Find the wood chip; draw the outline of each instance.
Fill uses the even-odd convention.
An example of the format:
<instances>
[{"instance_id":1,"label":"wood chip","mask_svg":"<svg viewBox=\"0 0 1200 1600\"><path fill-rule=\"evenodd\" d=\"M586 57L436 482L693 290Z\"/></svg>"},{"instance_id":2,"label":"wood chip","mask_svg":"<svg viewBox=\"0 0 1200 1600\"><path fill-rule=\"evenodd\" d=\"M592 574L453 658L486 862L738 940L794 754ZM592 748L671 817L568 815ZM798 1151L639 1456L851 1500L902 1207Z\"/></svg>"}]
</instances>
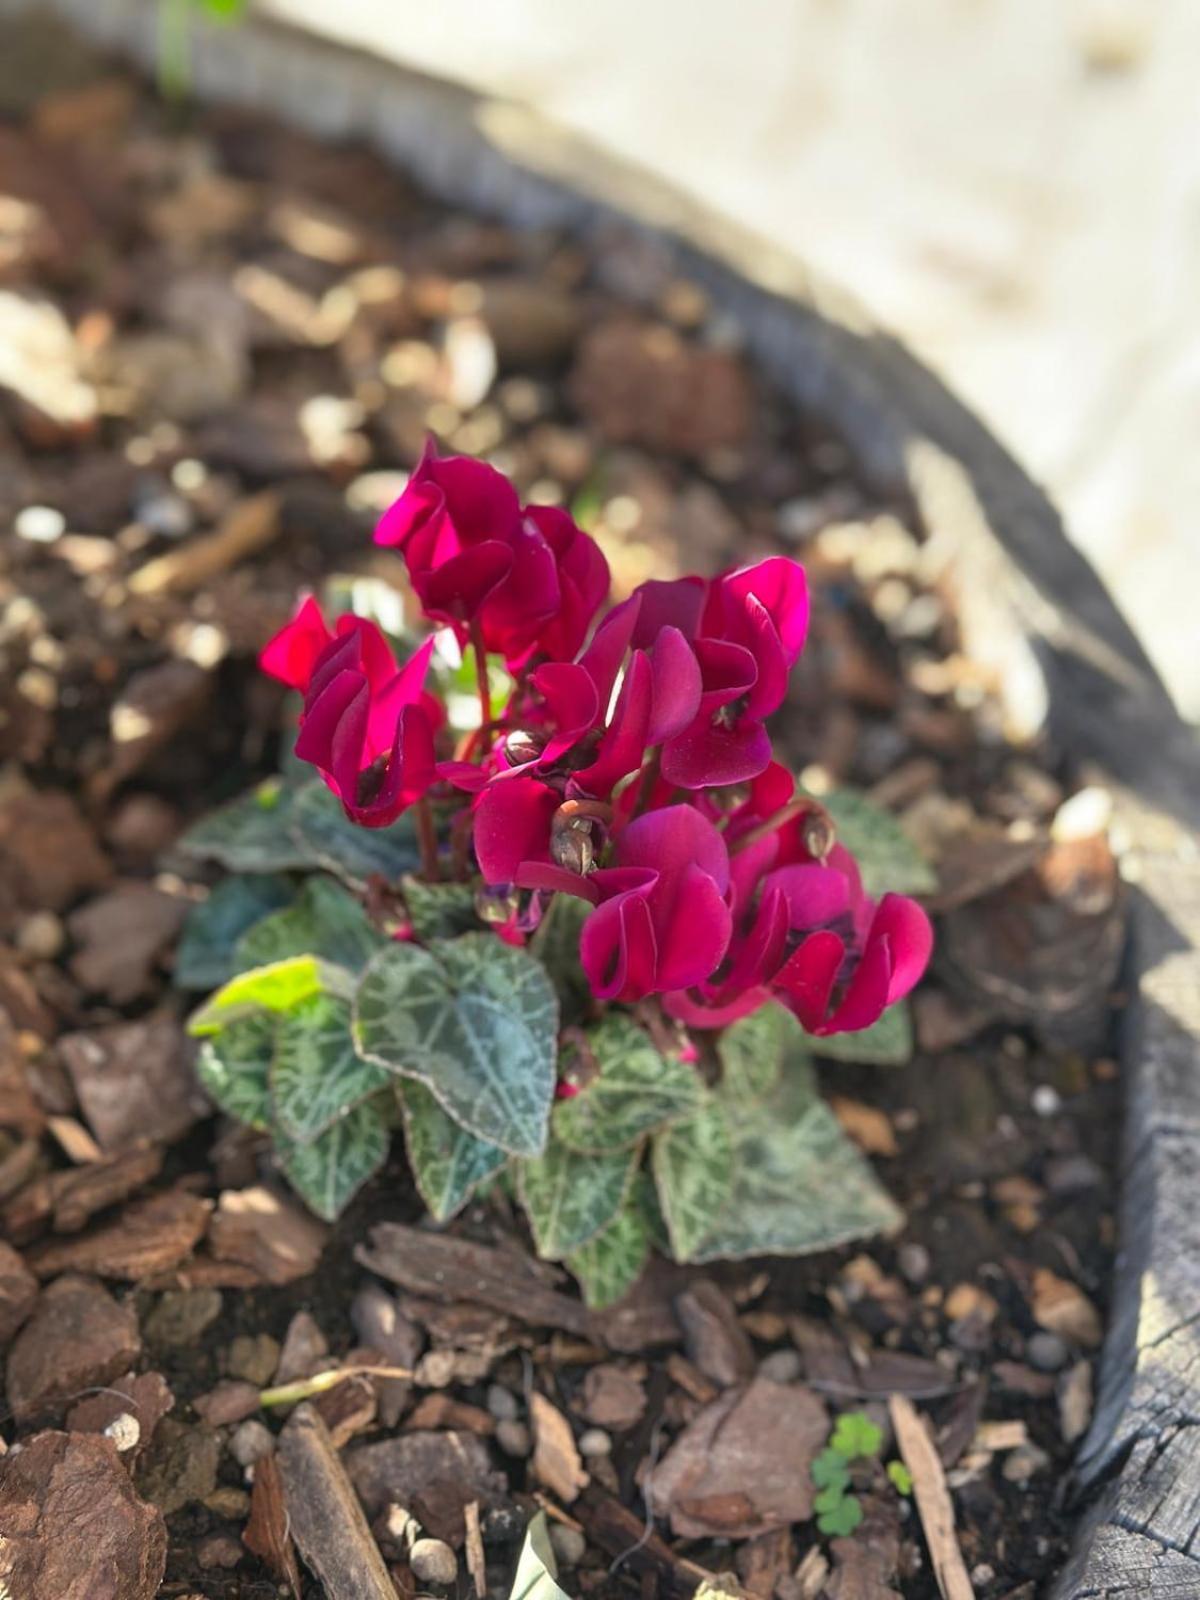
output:
<instances>
[{"instance_id":1,"label":"wood chip","mask_svg":"<svg viewBox=\"0 0 1200 1600\"><path fill-rule=\"evenodd\" d=\"M891 1119L880 1109L844 1096L830 1096L829 1104L845 1133L867 1154L894 1157L899 1152Z\"/></svg>"},{"instance_id":2,"label":"wood chip","mask_svg":"<svg viewBox=\"0 0 1200 1600\"><path fill-rule=\"evenodd\" d=\"M172 1190L131 1204L112 1221L77 1237L47 1240L27 1253L28 1264L39 1277L48 1278L68 1270L104 1277L138 1282L174 1266L189 1256L208 1226L210 1203L183 1190Z\"/></svg>"},{"instance_id":3,"label":"wood chip","mask_svg":"<svg viewBox=\"0 0 1200 1600\"><path fill-rule=\"evenodd\" d=\"M240 1190L222 1192L210 1231L210 1247L215 1258L252 1268L264 1282L280 1287L314 1271L330 1231L294 1202L269 1187L260 1185Z\"/></svg>"},{"instance_id":4,"label":"wood chip","mask_svg":"<svg viewBox=\"0 0 1200 1600\"><path fill-rule=\"evenodd\" d=\"M974 1600L974 1593L954 1530L954 1512L942 1465L932 1440L913 1404L903 1395L893 1395L889 1401L889 1411L901 1455L913 1481L913 1492L942 1600Z\"/></svg>"},{"instance_id":5,"label":"wood chip","mask_svg":"<svg viewBox=\"0 0 1200 1600\"><path fill-rule=\"evenodd\" d=\"M1063 1338L1088 1348L1098 1348L1103 1336L1103 1325L1096 1307L1076 1285L1043 1267L1038 1267L1033 1272L1032 1303L1033 1315L1038 1324Z\"/></svg>"},{"instance_id":6,"label":"wood chip","mask_svg":"<svg viewBox=\"0 0 1200 1600\"><path fill-rule=\"evenodd\" d=\"M481 1534L479 1502L473 1500L464 1509L464 1518L466 1529L465 1547L467 1567L479 1600L483 1600L488 1591L485 1553Z\"/></svg>"},{"instance_id":7,"label":"wood chip","mask_svg":"<svg viewBox=\"0 0 1200 1600\"><path fill-rule=\"evenodd\" d=\"M328 1600L395 1600L395 1590L376 1543L370 1533L363 1511L326 1429L313 1407L306 1403L297 1407L280 1437L277 1457L285 1507L291 1532L307 1565L323 1584Z\"/></svg>"},{"instance_id":8,"label":"wood chip","mask_svg":"<svg viewBox=\"0 0 1200 1600\"><path fill-rule=\"evenodd\" d=\"M699 1279L676 1297L675 1309L683 1329L687 1356L701 1373L722 1389L748 1380L755 1368L755 1358L749 1339L740 1325L733 1304L716 1283L709 1279Z\"/></svg>"},{"instance_id":9,"label":"wood chip","mask_svg":"<svg viewBox=\"0 0 1200 1600\"><path fill-rule=\"evenodd\" d=\"M281 528L281 499L275 491L265 490L237 504L212 534L192 540L184 547L149 561L130 576L129 588L132 593L145 596L193 591L212 578L259 552L275 539Z\"/></svg>"},{"instance_id":10,"label":"wood chip","mask_svg":"<svg viewBox=\"0 0 1200 1600\"><path fill-rule=\"evenodd\" d=\"M296 1600L301 1596L300 1574L290 1534L278 1464L272 1453L263 1457L255 1464L249 1519L243 1534L243 1542L252 1553L260 1557L279 1580L287 1584Z\"/></svg>"},{"instance_id":11,"label":"wood chip","mask_svg":"<svg viewBox=\"0 0 1200 1600\"><path fill-rule=\"evenodd\" d=\"M47 1127L69 1160L78 1165L88 1164L101 1160L103 1153L93 1137L76 1118L68 1116L49 1116L47 1120Z\"/></svg>"},{"instance_id":12,"label":"wood chip","mask_svg":"<svg viewBox=\"0 0 1200 1600\"><path fill-rule=\"evenodd\" d=\"M564 1503L571 1505L590 1480L583 1466L569 1422L545 1396L535 1392L530 1398L530 1412L534 1433L535 1445L532 1466L535 1477Z\"/></svg>"}]
</instances>

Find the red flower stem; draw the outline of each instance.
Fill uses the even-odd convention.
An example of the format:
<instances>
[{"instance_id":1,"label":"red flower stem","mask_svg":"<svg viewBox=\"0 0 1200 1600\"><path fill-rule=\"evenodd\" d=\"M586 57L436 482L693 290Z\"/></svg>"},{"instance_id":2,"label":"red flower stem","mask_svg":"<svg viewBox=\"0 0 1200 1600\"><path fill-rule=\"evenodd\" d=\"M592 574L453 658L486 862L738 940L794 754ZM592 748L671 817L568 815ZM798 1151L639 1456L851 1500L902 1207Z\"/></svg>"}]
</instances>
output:
<instances>
[{"instance_id":1,"label":"red flower stem","mask_svg":"<svg viewBox=\"0 0 1200 1600\"><path fill-rule=\"evenodd\" d=\"M420 851L423 878L428 882L440 882L440 870L435 826L431 806L427 795L423 795L416 803L415 809L418 840Z\"/></svg>"},{"instance_id":2,"label":"red flower stem","mask_svg":"<svg viewBox=\"0 0 1200 1600\"><path fill-rule=\"evenodd\" d=\"M798 795L772 815L740 837L731 847L729 852L731 856L738 854L776 831L794 819L807 813L812 813L826 824L832 838L835 832L834 820L820 803L808 795Z\"/></svg>"},{"instance_id":3,"label":"red flower stem","mask_svg":"<svg viewBox=\"0 0 1200 1600\"><path fill-rule=\"evenodd\" d=\"M480 729L482 752L485 756L490 752L492 743L492 711L487 666L487 656L480 623L475 619L470 625L470 642L474 654L476 677L481 715L481 725Z\"/></svg>"},{"instance_id":4,"label":"red flower stem","mask_svg":"<svg viewBox=\"0 0 1200 1600\"><path fill-rule=\"evenodd\" d=\"M645 810L652 798L659 779L661 768L661 746L655 746L642 773L637 796L632 815L639 815Z\"/></svg>"}]
</instances>

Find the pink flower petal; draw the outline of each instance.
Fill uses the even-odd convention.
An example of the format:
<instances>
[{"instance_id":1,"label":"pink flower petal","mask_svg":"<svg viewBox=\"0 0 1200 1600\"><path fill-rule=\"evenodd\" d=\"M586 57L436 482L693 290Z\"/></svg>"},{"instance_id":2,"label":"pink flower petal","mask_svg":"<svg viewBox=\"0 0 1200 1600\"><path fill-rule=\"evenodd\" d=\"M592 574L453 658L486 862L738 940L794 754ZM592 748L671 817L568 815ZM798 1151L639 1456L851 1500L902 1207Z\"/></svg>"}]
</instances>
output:
<instances>
[{"instance_id":1,"label":"pink flower petal","mask_svg":"<svg viewBox=\"0 0 1200 1600\"><path fill-rule=\"evenodd\" d=\"M915 902L907 897L889 893L882 896L872 924L870 938L880 937L888 941L891 969L887 993L887 1003L891 1004L909 993L924 974L932 951L933 937L932 927L925 911Z\"/></svg>"},{"instance_id":2,"label":"pink flower petal","mask_svg":"<svg viewBox=\"0 0 1200 1600\"><path fill-rule=\"evenodd\" d=\"M581 934L580 957L594 994L601 999L633 1002L654 992L657 961L657 947L654 926L644 897L636 893L622 895L599 906L586 919Z\"/></svg>"},{"instance_id":3,"label":"pink flower petal","mask_svg":"<svg viewBox=\"0 0 1200 1600\"><path fill-rule=\"evenodd\" d=\"M521 866L526 861L548 859L551 821L560 804L559 794L533 777L519 776L492 782L478 797L474 806L474 841L476 856L485 881L491 884L513 883Z\"/></svg>"},{"instance_id":4,"label":"pink flower petal","mask_svg":"<svg viewBox=\"0 0 1200 1600\"><path fill-rule=\"evenodd\" d=\"M620 867L650 869L665 879L678 878L692 863L712 879L723 896L729 884L729 860L723 838L714 825L692 806L684 804L659 809L636 818L618 835L615 854Z\"/></svg>"},{"instance_id":5,"label":"pink flower petal","mask_svg":"<svg viewBox=\"0 0 1200 1600\"><path fill-rule=\"evenodd\" d=\"M697 864L691 863L684 870L665 917L661 917L652 897L650 903L658 941L658 962L654 984L655 989L689 988L708 979L724 959L733 927L729 910L714 879Z\"/></svg>"},{"instance_id":6,"label":"pink flower petal","mask_svg":"<svg viewBox=\"0 0 1200 1600\"><path fill-rule=\"evenodd\" d=\"M260 653L259 664L264 672L294 689L306 690L315 662L333 638L316 601L310 594L303 600L291 621L270 640Z\"/></svg>"},{"instance_id":7,"label":"pink flower petal","mask_svg":"<svg viewBox=\"0 0 1200 1600\"><path fill-rule=\"evenodd\" d=\"M669 625L660 630L651 655L652 689L652 713L646 741L647 745L656 745L678 734L692 722L698 712L701 694L701 673L693 649L679 629Z\"/></svg>"},{"instance_id":8,"label":"pink flower petal","mask_svg":"<svg viewBox=\"0 0 1200 1600\"><path fill-rule=\"evenodd\" d=\"M831 994L845 955L845 946L841 938L829 931L820 931L812 934L796 949L774 979L773 989L797 1016L807 1031L814 1033L819 1032Z\"/></svg>"},{"instance_id":9,"label":"pink flower petal","mask_svg":"<svg viewBox=\"0 0 1200 1600\"><path fill-rule=\"evenodd\" d=\"M745 717L731 728L721 727L700 716L690 727L663 746L662 773L672 784L687 789L725 786L748 781L762 772L770 761L771 746L769 737L761 724Z\"/></svg>"}]
</instances>

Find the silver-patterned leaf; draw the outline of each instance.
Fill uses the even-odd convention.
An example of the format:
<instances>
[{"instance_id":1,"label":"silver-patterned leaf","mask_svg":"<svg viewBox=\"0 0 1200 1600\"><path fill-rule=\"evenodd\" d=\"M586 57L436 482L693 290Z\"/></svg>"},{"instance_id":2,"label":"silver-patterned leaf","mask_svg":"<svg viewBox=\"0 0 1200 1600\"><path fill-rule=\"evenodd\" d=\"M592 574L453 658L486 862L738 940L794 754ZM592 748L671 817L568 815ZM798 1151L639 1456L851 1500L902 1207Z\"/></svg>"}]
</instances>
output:
<instances>
[{"instance_id":1,"label":"silver-patterned leaf","mask_svg":"<svg viewBox=\"0 0 1200 1600\"><path fill-rule=\"evenodd\" d=\"M299 955L316 955L354 972L359 970L386 941L372 926L360 901L332 877L316 876L307 880L291 905L261 919L242 936L237 945L236 958L238 970L267 965Z\"/></svg>"},{"instance_id":2,"label":"silver-patterned leaf","mask_svg":"<svg viewBox=\"0 0 1200 1600\"><path fill-rule=\"evenodd\" d=\"M419 851L411 815L406 814L388 828L365 828L348 821L335 795L318 779L302 786L296 793L288 822L291 838L313 864L320 865L355 888L362 888L373 875L379 875L389 882L397 882L405 873L413 871L419 864Z\"/></svg>"},{"instance_id":3,"label":"silver-patterned leaf","mask_svg":"<svg viewBox=\"0 0 1200 1600\"><path fill-rule=\"evenodd\" d=\"M188 1030L193 1036L202 1037L218 1032L240 1018L263 1012L284 1013L313 994L326 993L349 998L354 990L354 976L345 970L311 955L302 955L239 974L208 999L188 1020Z\"/></svg>"},{"instance_id":4,"label":"silver-patterned leaf","mask_svg":"<svg viewBox=\"0 0 1200 1600\"><path fill-rule=\"evenodd\" d=\"M475 908L475 890L473 885L454 882L430 884L410 875L403 881L402 890L405 904L415 937L423 944L435 939L450 938L480 928Z\"/></svg>"},{"instance_id":5,"label":"silver-patterned leaf","mask_svg":"<svg viewBox=\"0 0 1200 1600\"><path fill-rule=\"evenodd\" d=\"M600 1024L586 1031L586 1042L594 1057L599 1072L578 1094L557 1104L552 1116L555 1138L573 1150L600 1152L631 1147L650 1131L691 1114L699 1105L703 1086L694 1068L676 1057L664 1057L644 1030L627 1014L611 1010Z\"/></svg>"},{"instance_id":6,"label":"silver-patterned leaf","mask_svg":"<svg viewBox=\"0 0 1200 1600\"><path fill-rule=\"evenodd\" d=\"M210 813L183 835L177 847L192 857L216 861L232 872L267 873L310 867L317 864L311 852L301 846L289 831L298 791L278 778L267 779L248 793Z\"/></svg>"},{"instance_id":7,"label":"silver-patterned leaf","mask_svg":"<svg viewBox=\"0 0 1200 1600\"><path fill-rule=\"evenodd\" d=\"M723 1030L716 1043L722 1070L722 1089L730 1095L743 1100L759 1100L773 1090L779 1081L786 1056L808 1055L807 1037L794 1015L777 1002L769 1002L750 1015Z\"/></svg>"},{"instance_id":8,"label":"silver-patterned leaf","mask_svg":"<svg viewBox=\"0 0 1200 1600\"><path fill-rule=\"evenodd\" d=\"M876 805L861 791L843 787L818 798L834 822L837 840L849 850L859 864L865 891L875 899L888 891L903 894L924 894L933 892L937 885L936 874L892 814Z\"/></svg>"},{"instance_id":9,"label":"silver-patterned leaf","mask_svg":"<svg viewBox=\"0 0 1200 1600\"><path fill-rule=\"evenodd\" d=\"M691 1259L698 1262L761 1255L797 1255L823 1250L896 1228L903 1217L819 1094L811 1068L791 1065L774 1094L764 1101L729 1106L733 1177L729 1195L700 1241L693 1245Z\"/></svg>"},{"instance_id":10,"label":"silver-patterned leaf","mask_svg":"<svg viewBox=\"0 0 1200 1600\"><path fill-rule=\"evenodd\" d=\"M666 1129L653 1140L652 1162L657 1192L671 1242L672 1253L679 1261L689 1261L711 1230L729 1196L733 1179L733 1147L724 1105L717 1096L709 1094L695 1115Z\"/></svg>"},{"instance_id":11,"label":"silver-patterned leaf","mask_svg":"<svg viewBox=\"0 0 1200 1600\"><path fill-rule=\"evenodd\" d=\"M396 1085L403 1116L408 1157L416 1185L431 1215L438 1221L448 1221L466 1204L478 1186L499 1171L510 1159L504 1150L476 1138L451 1118L422 1083L410 1079Z\"/></svg>"},{"instance_id":12,"label":"silver-patterned leaf","mask_svg":"<svg viewBox=\"0 0 1200 1600\"><path fill-rule=\"evenodd\" d=\"M519 1196L530 1221L539 1256L557 1260L570 1255L607 1228L622 1210L639 1155L638 1150L582 1155L552 1140L543 1156L520 1163L518 1182Z\"/></svg>"},{"instance_id":13,"label":"silver-patterned leaf","mask_svg":"<svg viewBox=\"0 0 1200 1600\"><path fill-rule=\"evenodd\" d=\"M232 1022L213 1036L202 1041L197 1057L196 1070L203 1087L220 1109L241 1122L259 1130L268 1127L270 1114L268 1075L275 1042L275 1016L260 1012Z\"/></svg>"},{"instance_id":14,"label":"silver-patterned leaf","mask_svg":"<svg viewBox=\"0 0 1200 1600\"><path fill-rule=\"evenodd\" d=\"M214 887L209 896L190 911L176 951L172 977L181 989L213 990L237 973L234 951L239 938L262 919L288 905L296 891L287 878L277 875L241 874L228 877Z\"/></svg>"},{"instance_id":15,"label":"silver-patterned leaf","mask_svg":"<svg viewBox=\"0 0 1200 1600\"><path fill-rule=\"evenodd\" d=\"M650 1253L651 1239L643 1212L637 1204L628 1202L612 1223L593 1239L569 1256L564 1263L580 1284L586 1302L592 1309L601 1309L617 1302L633 1287L644 1267Z\"/></svg>"},{"instance_id":16,"label":"silver-patterned leaf","mask_svg":"<svg viewBox=\"0 0 1200 1600\"><path fill-rule=\"evenodd\" d=\"M390 1140L389 1125L377 1104L367 1101L350 1111L314 1140L304 1145L277 1134L275 1145L280 1166L294 1189L315 1214L327 1221L335 1221L355 1194L382 1166L387 1158Z\"/></svg>"},{"instance_id":17,"label":"silver-patterned leaf","mask_svg":"<svg viewBox=\"0 0 1200 1600\"><path fill-rule=\"evenodd\" d=\"M545 966L560 1000L564 1022L575 1022L587 1015L593 1002L591 987L580 961L579 950L582 927L593 907L576 896L558 893L552 899L548 910L530 943L530 952Z\"/></svg>"},{"instance_id":18,"label":"silver-patterned leaf","mask_svg":"<svg viewBox=\"0 0 1200 1600\"><path fill-rule=\"evenodd\" d=\"M535 1156L544 1149L554 1089L558 1002L543 967L525 951L507 946L489 932L433 943L427 951L407 944L391 944L375 957L360 980L355 1003L354 1037L361 1053L397 1074L422 1082L456 1121L479 1139L517 1155Z\"/></svg>"},{"instance_id":19,"label":"silver-patterned leaf","mask_svg":"<svg viewBox=\"0 0 1200 1600\"><path fill-rule=\"evenodd\" d=\"M912 1057L914 1044L911 1014L907 1001L899 1001L887 1009L876 1023L867 1029L824 1036L811 1039L811 1047L820 1056L838 1061L871 1065L905 1065Z\"/></svg>"},{"instance_id":20,"label":"silver-patterned leaf","mask_svg":"<svg viewBox=\"0 0 1200 1600\"><path fill-rule=\"evenodd\" d=\"M348 1110L390 1085L390 1074L357 1054L351 1034L351 1011L348 1001L321 992L307 997L277 1019L274 1054L269 1075L272 1122L287 1138L306 1144L319 1136Z\"/></svg>"}]
</instances>

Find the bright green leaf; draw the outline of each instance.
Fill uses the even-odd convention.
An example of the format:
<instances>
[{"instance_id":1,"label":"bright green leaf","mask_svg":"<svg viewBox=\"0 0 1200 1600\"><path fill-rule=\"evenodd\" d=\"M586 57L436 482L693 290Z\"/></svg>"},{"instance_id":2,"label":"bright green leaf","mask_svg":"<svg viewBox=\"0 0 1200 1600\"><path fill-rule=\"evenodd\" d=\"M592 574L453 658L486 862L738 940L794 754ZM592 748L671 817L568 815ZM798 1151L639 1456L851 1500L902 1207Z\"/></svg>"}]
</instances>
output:
<instances>
[{"instance_id":1,"label":"bright green leaf","mask_svg":"<svg viewBox=\"0 0 1200 1600\"><path fill-rule=\"evenodd\" d=\"M447 1221L463 1208L478 1186L498 1172L510 1158L504 1150L478 1139L451 1118L422 1083L410 1079L396 1085L402 1109L409 1162L418 1189L432 1217L438 1221Z\"/></svg>"},{"instance_id":2,"label":"bright green leaf","mask_svg":"<svg viewBox=\"0 0 1200 1600\"><path fill-rule=\"evenodd\" d=\"M473 885L454 882L429 884L411 875L405 878L402 887L405 903L415 936L422 944L437 939L450 938L480 928L475 908L475 891Z\"/></svg>"},{"instance_id":3,"label":"bright green leaf","mask_svg":"<svg viewBox=\"0 0 1200 1600\"><path fill-rule=\"evenodd\" d=\"M848 1495L840 1498L834 1506L819 1515L817 1523L819 1531L827 1536L844 1537L854 1532L864 1518L861 1503L855 1496Z\"/></svg>"},{"instance_id":4,"label":"bright green leaf","mask_svg":"<svg viewBox=\"0 0 1200 1600\"><path fill-rule=\"evenodd\" d=\"M292 1186L313 1212L326 1221L335 1221L357 1191L381 1168L387 1157L390 1140L389 1126L378 1105L368 1100L344 1115L315 1140L301 1145L278 1133L275 1142L280 1165Z\"/></svg>"},{"instance_id":5,"label":"bright green leaf","mask_svg":"<svg viewBox=\"0 0 1200 1600\"><path fill-rule=\"evenodd\" d=\"M234 948L239 938L258 921L289 903L295 891L287 878L276 875L242 874L226 878L189 912L176 952L173 975L176 984L184 989L213 990L236 974Z\"/></svg>"},{"instance_id":6,"label":"bright green leaf","mask_svg":"<svg viewBox=\"0 0 1200 1600\"><path fill-rule=\"evenodd\" d=\"M664 1057L641 1027L626 1013L610 1011L600 1024L586 1032L586 1040L599 1068L598 1075L575 1096L557 1103L553 1115L554 1136L573 1150L599 1152L631 1147L652 1130L692 1114L699 1106L703 1086L694 1068L676 1057Z\"/></svg>"},{"instance_id":7,"label":"bright green leaf","mask_svg":"<svg viewBox=\"0 0 1200 1600\"><path fill-rule=\"evenodd\" d=\"M813 1503L814 1510L822 1513L836 1510L841 1504L845 1496L845 1487L839 1483L834 1483L826 1486L815 1495Z\"/></svg>"},{"instance_id":8,"label":"bright green leaf","mask_svg":"<svg viewBox=\"0 0 1200 1600\"><path fill-rule=\"evenodd\" d=\"M239 1121L257 1129L265 1129L269 1122L268 1074L275 1043L275 1017L262 1011L237 1018L201 1043L195 1068L203 1087L219 1108Z\"/></svg>"},{"instance_id":9,"label":"bright green leaf","mask_svg":"<svg viewBox=\"0 0 1200 1600\"><path fill-rule=\"evenodd\" d=\"M381 935L373 928L360 901L330 877L318 876L308 879L293 904L258 921L239 941L236 954L239 969L266 965L300 955L315 955L351 971L358 971L385 942Z\"/></svg>"},{"instance_id":10,"label":"bright green leaf","mask_svg":"<svg viewBox=\"0 0 1200 1600\"><path fill-rule=\"evenodd\" d=\"M305 783L296 793L289 819L290 836L313 864L321 866L355 888L363 888L370 877L377 874L393 883L419 865L419 849L411 816L408 812L389 828L361 828L347 819L338 800L321 780Z\"/></svg>"},{"instance_id":11,"label":"bright green leaf","mask_svg":"<svg viewBox=\"0 0 1200 1600\"><path fill-rule=\"evenodd\" d=\"M552 1140L543 1156L522 1162L519 1171L519 1195L530 1221L539 1256L545 1259L561 1259L578 1250L611 1224L623 1207L638 1153L627 1151L603 1154L579 1154Z\"/></svg>"},{"instance_id":12,"label":"bright green leaf","mask_svg":"<svg viewBox=\"0 0 1200 1600\"><path fill-rule=\"evenodd\" d=\"M858 862L866 892L875 899L887 892L907 894L930 894L937 886L936 875L893 815L876 805L861 791L843 787L819 798L820 804L827 810L835 825L837 841L846 847Z\"/></svg>"},{"instance_id":13,"label":"bright green leaf","mask_svg":"<svg viewBox=\"0 0 1200 1600\"><path fill-rule=\"evenodd\" d=\"M509 1600L571 1600L557 1582L557 1563L550 1540L545 1512L539 1510L528 1525Z\"/></svg>"},{"instance_id":14,"label":"bright green leaf","mask_svg":"<svg viewBox=\"0 0 1200 1600\"><path fill-rule=\"evenodd\" d=\"M813 1460L811 1471L812 1480L819 1489L839 1488L844 1489L850 1482L849 1464L846 1457L831 1447L826 1447Z\"/></svg>"},{"instance_id":15,"label":"bright green leaf","mask_svg":"<svg viewBox=\"0 0 1200 1600\"><path fill-rule=\"evenodd\" d=\"M806 1254L897 1227L902 1217L859 1151L845 1136L835 1116L819 1096L810 1067L794 1061L789 1064L775 1093L762 1102L737 1106L725 1101L730 1127L732 1183L723 1206L692 1241L690 1259L700 1262L772 1254Z\"/></svg>"},{"instance_id":16,"label":"bright green leaf","mask_svg":"<svg viewBox=\"0 0 1200 1600\"><path fill-rule=\"evenodd\" d=\"M628 1202L615 1220L593 1239L566 1258L564 1263L580 1284L586 1304L593 1309L601 1309L617 1302L633 1287L644 1267L650 1252L650 1237L643 1212L637 1204Z\"/></svg>"},{"instance_id":17,"label":"bright green leaf","mask_svg":"<svg viewBox=\"0 0 1200 1600\"><path fill-rule=\"evenodd\" d=\"M178 848L189 856L216 861L234 873L268 873L305 868L316 864L312 855L294 839L288 828L295 808L298 791L273 777L234 801L215 810L189 829L178 842Z\"/></svg>"},{"instance_id":18,"label":"bright green leaf","mask_svg":"<svg viewBox=\"0 0 1200 1600\"><path fill-rule=\"evenodd\" d=\"M838 1416L830 1441L830 1448L848 1461L864 1458L872 1458L878 1455L883 1439L882 1429L862 1412L847 1412Z\"/></svg>"},{"instance_id":19,"label":"bright green leaf","mask_svg":"<svg viewBox=\"0 0 1200 1600\"><path fill-rule=\"evenodd\" d=\"M300 1001L277 1020L275 1046L269 1077L272 1121L287 1138L306 1144L319 1136L341 1116L391 1083L387 1071L357 1055L350 1030L351 1014L348 1000L317 992Z\"/></svg>"},{"instance_id":20,"label":"bright green leaf","mask_svg":"<svg viewBox=\"0 0 1200 1600\"><path fill-rule=\"evenodd\" d=\"M835 1034L812 1039L812 1047L823 1058L870 1065L906 1065L913 1055L913 1031L910 1010L907 1001L902 1000L889 1007L875 1024L865 1030Z\"/></svg>"},{"instance_id":21,"label":"bright green leaf","mask_svg":"<svg viewBox=\"0 0 1200 1600\"><path fill-rule=\"evenodd\" d=\"M680 1261L688 1262L710 1233L727 1202L733 1182L733 1148L723 1103L713 1095L704 1099L695 1115L668 1128L654 1138L652 1161L657 1193L670 1237L673 1255Z\"/></svg>"},{"instance_id":22,"label":"bright green leaf","mask_svg":"<svg viewBox=\"0 0 1200 1600\"><path fill-rule=\"evenodd\" d=\"M888 1478L900 1494L909 1496L913 1487L913 1481L911 1473L905 1464L897 1459L888 1463L886 1469Z\"/></svg>"},{"instance_id":23,"label":"bright green leaf","mask_svg":"<svg viewBox=\"0 0 1200 1600\"><path fill-rule=\"evenodd\" d=\"M191 1016L188 1023L189 1032L200 1037L219 1031L237 1019L264 1011L278 1013L288 1011L312 995L325 992L347 998L353 991L354 980L351 974L313 956L304 955L240 974L225 985Z\"/></svg>"},{"instance_id":24,"label":"bright green leaf","mask_svg":"<svg viewBox=\"0 0 1200 1600\"><path fill-rule=\"evenodd\" d=\"M478 1138L517 1155L535 1156L544 1149L554 1088L558 1013L557 1000L543 967L525 951L508 946L488 932L435 942L426 950L407 944L391 944L377 955L361 978L355 1004L355 1036L360 1052L396 1074L423 1082L455 1120Z\"/></svg>"}]
</instances>

